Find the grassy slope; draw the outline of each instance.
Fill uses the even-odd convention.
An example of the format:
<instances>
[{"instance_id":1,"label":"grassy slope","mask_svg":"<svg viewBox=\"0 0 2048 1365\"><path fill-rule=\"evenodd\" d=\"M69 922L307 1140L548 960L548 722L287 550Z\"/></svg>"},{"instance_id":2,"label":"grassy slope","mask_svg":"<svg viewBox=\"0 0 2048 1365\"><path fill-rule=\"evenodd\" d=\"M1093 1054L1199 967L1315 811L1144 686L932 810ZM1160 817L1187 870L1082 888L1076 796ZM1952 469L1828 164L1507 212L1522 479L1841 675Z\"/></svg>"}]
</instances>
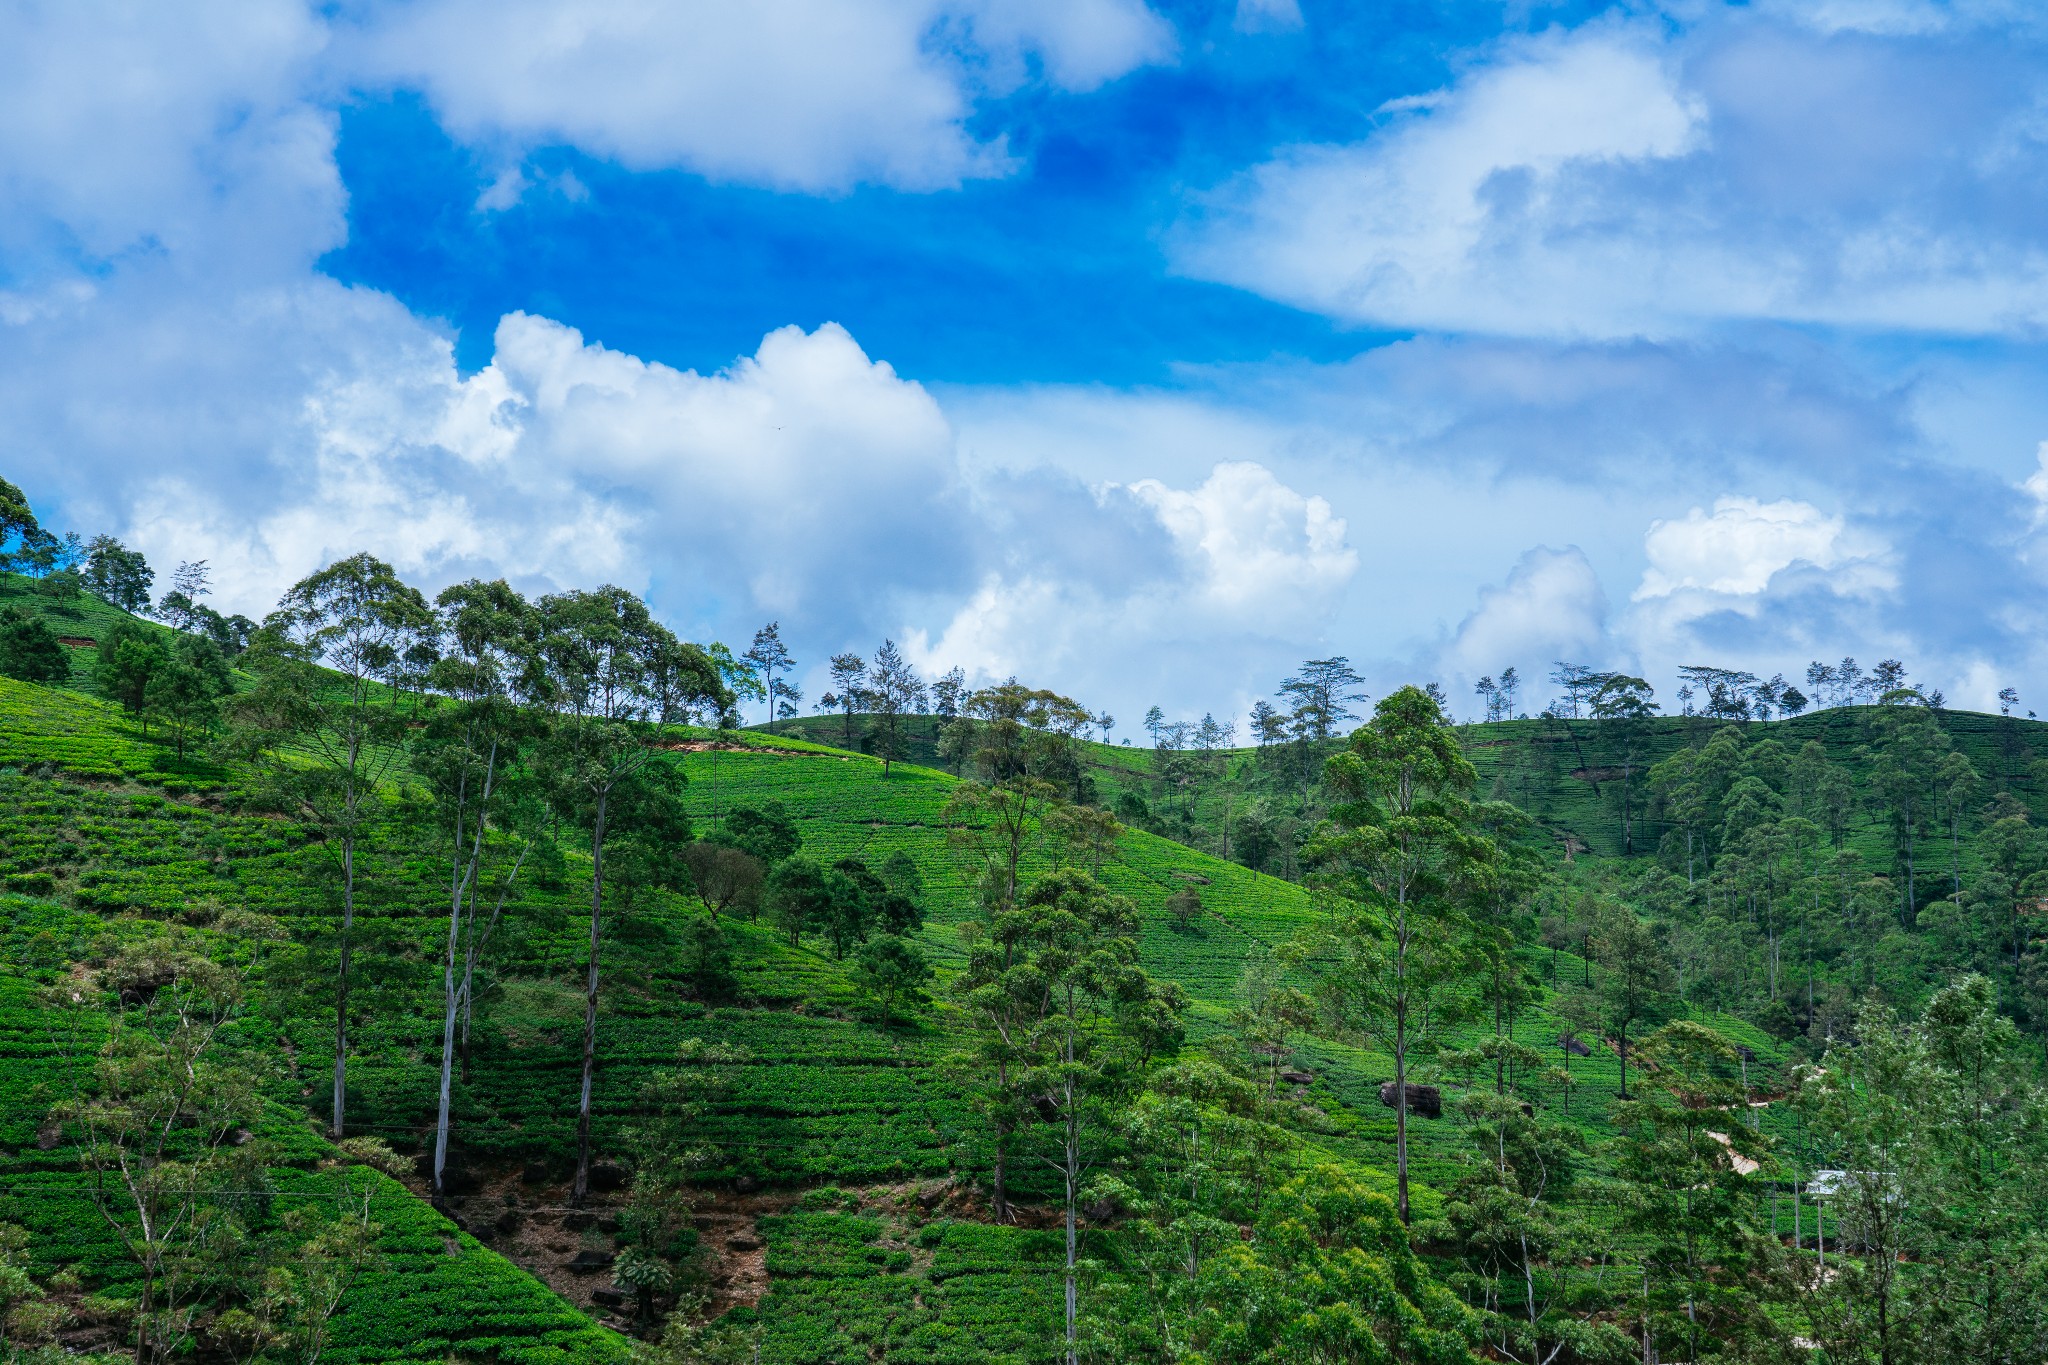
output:
<instances>
[{"instance_id":1,"label":"grassy slope","mask_svg":"<svg viewBox=\"0 0 2048 1365\"><path fill-rule=\"evenodd\" d=\"M264 967L264 1019L280 1055L272 1090L281 1112L315 1106L331 1056L318 964L334 911L324 853L305 829L234 810L238 775L170 756L115 710L76 692L0 682L0 878L46 899L6 901L13 971L28 980L86 953L91 922L185 914L195 905L246 906L284 919L302 943ZM731 926L744 994L740 1005L706 1010L683 992L675 963L678 924L701 910L679 903L648 906L620 925L606 950L610 979L597 1103L601 1143L631 1118L642 1083L688 1036L741 1042L755 1059L711 1116L731 1174L773 1185L889 1182L979 1168L973 1124L938 1064L950 1046L946 1011L924 1027L880 1030L842 1016L851 995L842 970L809 944L793 950L756 926ZM870 1198L860 1210L819 1210L823 1222L763 1223L778 1287L761 1309L765 1359L854 1358L883 1341L897 1359L971 1359L993 1325L1052 1302L1030 1234L906 1218ZM573 861L557 885L531 887L518 905L480 1018L476 1078L457 1090L458 1138L474 1159L563 1161L570 1140L580 998L574 987L587 886ZM885 780L873 759L826 749L827 728L806 726L813 738L747 738L745 748L679 748L695 815L707 820L739 803L781 799L802 821L809 853L880 859L901 848L924 870L933 917L923 937L942 962L957 960L956 926L972 914L967 875L938 821L952 778L901 764ZM1147 967L1187 986L1197 1036L1223 1026L1246 951L1288 939L1317 916L1302 889L1142 833L1130 833L1101 875L1144 911ZM365 883L365 936L376 944L357 989L364 1012L351 1065L352 1112L363 1128L402 1143L418 1138L431 1117L438 875L429 856L373 858ZM563 1326L560 1302L465 1235L439 1260L393 1261L392 1280L350 1307L367 1360L412 1340L378 1338L392 1303L434 1298L451 1333L428 1341L511 1332L540 1343ZM1303 1043L1299 1059L1319 1075L1313 1098L1331 1117L1316 1142L1370 1169L1390 1160L1392 1119L1373 1091L1392 1070L1386 1058L1328 1043ZM902 1282L828 1271L802 1247L868 1237L881 1249L908 1248ZM1174 932L1159 909L1180 874L1197 878L1209 913L1198 933ZM1448 1124L1416 1124L1418 1177L1442 1181L1455 1171ZM1613 1057L1580 1059L1576 1114L1598 1114L1618 1080ZM385 1220L415 1237L450 1238L453 1230L423 1206ZM1517 1022L1518 1037L1551 1048L1562 1025L1539 1008ZM1094 751L1105 775L1138 774L1143 755L1118 745ZM461 1326L479 1285L500 1300L502 1311ZM870 1324L824 1352L817 1334L857 1318ZM9 1085L3 1123L28 1121L21 1090ZM52 899L92 916L51 929ZM1768 1039L1725 1020L1730 1032L1769 1057ZM957 1265L946 1259L954 1242L976 1248Z\"/></svg>"}]
</instances>

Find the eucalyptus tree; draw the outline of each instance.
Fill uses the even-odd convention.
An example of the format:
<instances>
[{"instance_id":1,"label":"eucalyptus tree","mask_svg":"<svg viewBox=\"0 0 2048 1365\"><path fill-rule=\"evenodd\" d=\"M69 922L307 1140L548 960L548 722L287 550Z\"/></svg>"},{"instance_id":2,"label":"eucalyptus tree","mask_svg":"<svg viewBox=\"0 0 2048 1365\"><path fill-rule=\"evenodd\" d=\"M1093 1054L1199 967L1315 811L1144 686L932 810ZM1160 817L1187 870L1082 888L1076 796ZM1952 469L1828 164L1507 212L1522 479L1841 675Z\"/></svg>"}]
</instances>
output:
<instances>
[{"instance_id":1,"label":"eucalyptus tree","mask_svg":"<svg viewBox=\"0 0 2048 1365\"><path fill-rule=\"evenodd\" d=\"M578 1099L577 1164L570 1200L579 1205L588 1195L591 1105L600 993L606 843L614 804L659 757L641 725L654 701L649 687L655 660L665 649L684 659L671 632L653 620L643 601L623 589L608 585L593 592L579 591L545 597L539 605L542 622L540 647L557 716L540 757L557 813L589 833L592 881L582 1065ZM698 700L723 712L733 705L733 696L707 655L702 671L685 685Z\"/></svg>"},{"instance_id":2,"label":"eucalyptus tree","mask_svg":"<svg viewBox=\"0 0 2048 1365\"><path fill-rule=\"evenodd\" d=\"M1604 675L1589 699L1593 717L1607 722L1618 733L1621 751L1621 781L1622 850L1625 857L1633 853L1636 828L1632 823L1636 776L1644 765L1642 748L1650 720L1659 708L1654 700L1654 690L1644 679L1616 673Z\"/></svg>"},{"instance_id":3,"label":"eucalyptus tree","mask_svg":"<svg viewBox=\"0 0 2048 1365\"><path fill-rule=\"evenodd\" d=\"M477 962L497 926L538 833L533 826L497 882L495 904L479 915L479 894L485 883L492 831L511 824L519 793L506 782L521 754L537 738L539 711L516 704L539 677L532 666L539 634L539 613L503 581L470 581L444 590L435 603L448 648L427 679L443 699L415 746L414 768L425 778L448 842L450 909L444 971L442 1049L431 1183L435 1195L444 1194L451 1111L451 1088L460 1028L464 1074Z\"/></svg>"},{"instance_id":4,"label":"eucalyptus tree","mask_svg":"<svg viewBox=\"0 0 2048 1365\"><path fill-rule=\"evenodd\" d=\"M308 576L288 590L252 645L248 662L259 673L256 687L238 697L232 710L238 744L248 754L270 756L272 772L299 812L321 825L338 862L342 907L336 972L333 1094L329 1132L344 1134L349 990L360 847L373 822L379 786L403 765L408 719L390 707L375 705L378 679L402 646L433 625L433 612L419 591L403 583L388 564L361 552Z\"/></svg>"},{"instance_id":5,"label":"eucalyptus tree","mask_svg":"<svg viewBox=\"0 0 2048 1365\"><path fill-rule=\"evenodd\" d=\"M1370 721L1355 732L1346 751L1330 758L1326 775L1339 801L1305 852L1317 867L1310 884L1334 899L1331 923L1296 943L1297 954L1316 976L1331 1022L1342 1031L1372 1038L1394 1056L1397 1208L1401 1221L1409 1221L1408 1076L1414 1053L1429 1046L1469 1006L1463 984L1470 972L1467 909L1483 892L1500 855L1468 799L1477 779L1435 700L1418 687L1406 686L1379 702Z\"/></svg>"},{"instance_id":6,"label":"eucalyptus tree","mask_svg":"<svg viewBox=\"0 0 2048 1365\"><path fill-rule=\"evenodd\" d=\"M830 706L836 704L842 713L842 746L851 749L854 745L854 715L865 705L864 688L867 666L866 661L857 654L848 651L831 656L828 668L837 690L821 700L821 705Z\"/></svg>"},{"instance_id":7,"label":"eucalyptus tree","mask_svg":"<svg viewBox=\"0 0 2048 1365\"><path fill-rule=\"evenodd\" d=\"M755 633L749 649L741 657L755 667L762 683L768 721L772 723L779 718L778 702L792 691L783 679L798 666L781 638L778 621L771 621Z\"/></svg>"},{"instance_id":8,"label":"eucalyptus tree","mask_svg":"<svg viewBox=\"0 0 2048 1365\"><path fill-rule=\"evenodd\" d=\"M86 544L82 579L86 589L110 604L132 614L146 612L150 601L150 589L156 576L142 553L127 548L110 535L97 535Z\"/></svg>"},{"instance_id":9,"label":"eucalyptus tree","mask_svg":"<svg viewBox=\"0 0 2048 1365\"><path fill-rule=\"evenodd\" d=\"M1292 700L1297 725L1306 738L1318 744L1330 739L1345 721L1358 718L1351 704L1362 701L1368 696L1362 689L1363 678L1350 665L1345 656L1303 662L1294 675L1283 681L1279 690L1282 695Z\"/></svg>"},{"instance_id":10,"label":"eucalyptus tree","mask_svg":"<svg viewBox=\"0 0 2048 1365\"><path fill-rule=\"evenodd\" d=\"M1185 1003L1177 985L1154 983L1138 965L1136 908L1127 898L1108 894L1087 873L1068 867L1036 881L1020 901L997 908L970 949L968 963L952 987L968 1018L972 1043L956 1064L976 1077L994 1139L995 1199L999 1218L1007 1217L1006 1148L1027 1106L1034 1107L1055 1129L1049 1161L1061 1179L1064 1251L1065 1358L1078 1362L1078 1211L1105 1103L1139 1079L1147 1055L1178 1045L1176 1020Z\"/></svg>"},{"instance_id":11,"label":"eucalyptus tree","mask_svg":"<svg viewBox=\"0 0 2048 1365\"><path fill-rule=\"evenodd\" d=\"M925 689L914 667L904 659L892 640L885 640L868 668L861 693L869 710L875 715L874 748L883 765L883 777L887 778L891 763L902 755L906 738L903 728L906 715L913 711Z\"/></svg>"}]
</instances>

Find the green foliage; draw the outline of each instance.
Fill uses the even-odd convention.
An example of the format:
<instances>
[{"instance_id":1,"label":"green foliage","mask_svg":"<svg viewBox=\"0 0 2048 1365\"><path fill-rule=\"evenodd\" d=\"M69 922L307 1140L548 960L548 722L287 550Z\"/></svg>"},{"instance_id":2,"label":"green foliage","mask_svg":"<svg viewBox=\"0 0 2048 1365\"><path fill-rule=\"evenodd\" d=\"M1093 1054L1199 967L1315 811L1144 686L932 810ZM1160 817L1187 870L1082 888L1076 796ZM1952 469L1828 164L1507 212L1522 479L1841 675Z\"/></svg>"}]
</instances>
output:
<instances>
[{"instance_id":1,"label":"green foliage","mask_svg":"<svg viewBox=\"0 0 2048 1365\"><path fill-rule=\"evenodd\" d=\"M796 854L803 842L802 834L781 802L770 800L758 809L742 806L728 813L714 832L706 837L707 842L724 845L744 853L771 868Z\"/></svg>"},{"instance_id":2,"label":"green foliage","mask_svg":"<svg viewBox=\"0 0 2048 1365\"><path fill-rule=\"evenodd\" d=\"M13 607L0 608L0 675L20 681L48 685L63 682L71 676L71 663L67 650L44 621Z\"/></svg>"},{"instance_id":3,"label":"green foliage","mask_svg":"<svg viewBox=\"0 0 2048 1365\"><path fill-rule=\"evenodd\" d=\"M930 1003L930 998L924 989L935 973L923 952L915 945L892 933L881 935L862 945L855 957L852 980L876 1015L886 1021Z\"/></svg>"}]
</instances>

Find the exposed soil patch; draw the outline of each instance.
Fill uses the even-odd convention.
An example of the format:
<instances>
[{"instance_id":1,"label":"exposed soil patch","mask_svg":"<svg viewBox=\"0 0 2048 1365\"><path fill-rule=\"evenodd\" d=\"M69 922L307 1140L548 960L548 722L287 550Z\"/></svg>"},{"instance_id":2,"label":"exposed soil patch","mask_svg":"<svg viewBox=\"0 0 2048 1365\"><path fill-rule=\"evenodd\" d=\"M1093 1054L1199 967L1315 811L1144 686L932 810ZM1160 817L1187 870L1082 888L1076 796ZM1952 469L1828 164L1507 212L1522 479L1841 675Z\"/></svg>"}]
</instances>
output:
<instances>
[{"instance_id":1,"label":"exposed soil patch","mask_svg":"<svg viewBox=\"0 0 2048 1365\"><path fill-rule=\"evenodd\" d=\"M663 742L655 747L671 752L729 752L770 755L785 757L828 758L832 755L775 746L711 740L678 740Z\"/></svg>"}]
</instances>

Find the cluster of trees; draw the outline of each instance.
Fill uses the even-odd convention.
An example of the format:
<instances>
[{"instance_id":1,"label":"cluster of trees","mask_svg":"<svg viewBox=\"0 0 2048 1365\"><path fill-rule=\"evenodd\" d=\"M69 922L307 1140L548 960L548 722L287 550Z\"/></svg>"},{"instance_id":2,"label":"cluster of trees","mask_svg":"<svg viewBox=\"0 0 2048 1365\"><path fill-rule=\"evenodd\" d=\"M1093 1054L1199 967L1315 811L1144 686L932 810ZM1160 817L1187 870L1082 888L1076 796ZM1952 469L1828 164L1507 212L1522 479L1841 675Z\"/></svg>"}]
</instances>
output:
<instances>
[{"instance_id":1,"label":"cluster of trees","mask_svg":"<svg viewBox=\"0 0 2048 1365\"><path fill-rule=\"evenodd\" d=\"M2048 891L2048 835L2036 827L2026 805L1959 750L1931 707L1897 700L1866 717L1867 740L1855 755L1863 783L1813 740L1796 748L1727 725L1648 770L1652 809L1668 827L1659 844L1659 866L1636 877L1627 894L1668 922L1690 999L1747 1010L1782 1034L1825 1036L1848 1027L1855 996L1874 988L1907 1000L1943 969L1969 968L1999 983L2009 1010L2048 1029L2048 965L2033 908ZM1875 822L1889 847L1890 859L1873 858L1849 839L1853 821Z\"/></svg>"},{"instance_id":2,"label":"cluster of trees","mask_svg":"<svg viewBox=\"0 0 2048 1365\"><path fill-rule=\"evenodd\" d=\"M1801 714L1810 707L1834 707L1914 700L1939 709L1946 703L1942 692L1909 682L1906 666L1897 659L1885 659L1866 673L1853 657L1846 657L1837 665L1814 660L1805 671L1806 692L1780 673L1765 679L1751 672L1708 665L1689 665L1679 668L1680 683L1674 694L1682 715L1736 721L1783 719ZM1649 691L1643 680L1560 660L1548 678L1560 691L1544 714L1566 719L1605 718L1598 700L1620 678ZM1502 670L1498 681L1488 675L1474 687L1483 704L1482 720L1528 719L1514 704L1522 683L1513 667ZM2008 687L2000 692L2001 710L2008 715L2018 703L2017 691Z\"/></svg>"},{"instance_id":3,"label":"cluster of trees","mask_svg":"<svg viewBox=\"0 0 2048 1365\"><path fill-rule=\"evenodd\" d=\"M192 931L162 925L152 935L129 939L97 969L43 992L51 1046L69 1062L70 1088L58 1098L50 1119L73 1137L84 1167L84 1196L135 1268L129 1298L94 1297L88 1308L132 1323L135 1362L158 1365L207 1350L211 1358L320 1360L327 1350L333 1316L350 1289L379 1263L379 1227L371 1218L377 1171L396 1172L402 1161L376 1139L348 1139L311 1186L285 1193L275 1188L268 1167L283 1158L263 1135L261 1078L222 1038L245 1007L242 973L210 954ZM37 1284L22 1229L0 1223L0 1348L22 1363L81 1359L53 1339L69 1315L49 1299L82 1288L69 1270Z\"/></svg>"}]
</instances>

